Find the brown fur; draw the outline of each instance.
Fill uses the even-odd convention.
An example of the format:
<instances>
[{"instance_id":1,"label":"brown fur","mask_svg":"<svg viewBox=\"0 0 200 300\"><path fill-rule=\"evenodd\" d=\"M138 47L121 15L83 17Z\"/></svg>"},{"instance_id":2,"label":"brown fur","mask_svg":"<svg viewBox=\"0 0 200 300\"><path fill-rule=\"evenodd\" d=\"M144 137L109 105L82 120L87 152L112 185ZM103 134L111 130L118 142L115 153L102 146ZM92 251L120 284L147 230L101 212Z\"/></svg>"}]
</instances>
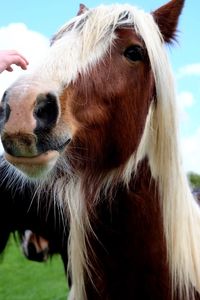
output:
<instances>
[{"instance_id":1,"label":"brown fur","mask_svg":"<svg viewBox=\"0 0 200 300\"><path fill-rule=\"evenodd\" d=\"M162 220L158 200L155 183L152 179L146 159L140 166L136 177L130 182L130 190L128 191L122 186L117 187L115 198L110 207L106 199L102 199L102 201L95 209L95 217L92 222L95 233L98 239L93 238L92 244L94 253L98 259L98 264L93 258L93 252L89 254L93 267L97 263L92 272L92 277L96 286L96 290L89 281L86 286L88 299L120 299L134 299L141 300L145 299L160 300L166 300L171 299L171 288L167 263L164 236L162 230Z\"/></svg>"},{"instance_id":2,"label":"brown fur","mask_svg":"<svg viewBox=\"0 0 200 300\"><path fill-rule=\"evenodd\" d=\"M132 63L127 61L120 52L132 44L137 44L142 45L142 43L135 34L132 29L119 29L117 33L119 37L110 53L85 76L80 75L75 84L69 87L64 93L61 98L61 110L63 114L67 111L67 119L69 126L75 128L75 137L72 142L69 151L73 151L71 157L76 156L82 157L82 164L81 168L101 172L110 170L124 164L137 147L144 128L145 120L154 91L153 80L147 57L145 62L138 62ZM105 89L105 75L112 79L112 84L108 84ZM77 170L77 165L73 167ZM140 82L137 78L141 78ZM147 87L144 90L143 86Z\"/></svg>"}]
</instances>

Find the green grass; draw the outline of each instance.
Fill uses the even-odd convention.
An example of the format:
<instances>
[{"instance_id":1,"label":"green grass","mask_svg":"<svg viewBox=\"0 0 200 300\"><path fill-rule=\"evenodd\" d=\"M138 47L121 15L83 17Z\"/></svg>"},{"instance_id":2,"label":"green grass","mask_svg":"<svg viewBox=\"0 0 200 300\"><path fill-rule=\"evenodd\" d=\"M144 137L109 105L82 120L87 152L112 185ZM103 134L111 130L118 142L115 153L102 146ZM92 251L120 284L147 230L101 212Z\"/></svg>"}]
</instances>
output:
<instances>
[{"instance_id":1,"label":"green grass","mask_svg":"<svg viewBox=\"0 0 200 300\"><path fill-rule=\"evenodd\" d=\"M61 260L59 256L54 256L52 260L50 260L45 263L40 263L29 261L23 256L19 248L15 241L11 238L7 247L2 257L0 257L0 299L5 300L66 300L67 296L67 288L63 265Z\"/></svg>"}]
</instances>

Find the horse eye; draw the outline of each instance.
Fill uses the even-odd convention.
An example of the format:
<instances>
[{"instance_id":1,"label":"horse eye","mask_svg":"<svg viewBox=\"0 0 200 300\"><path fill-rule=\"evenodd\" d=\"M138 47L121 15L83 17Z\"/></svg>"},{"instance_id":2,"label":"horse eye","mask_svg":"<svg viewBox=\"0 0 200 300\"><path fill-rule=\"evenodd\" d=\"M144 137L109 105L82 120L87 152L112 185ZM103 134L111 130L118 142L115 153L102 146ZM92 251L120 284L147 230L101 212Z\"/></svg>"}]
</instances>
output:
<instances>
[{"instance_id":1,"label":"horse eye","mask_svg":"<svg viewBox=\"0 0 200 300\"><path fill-rule=\"evenodd\" d=\"M127 48L124 52L124 56L128 59L134 62L138 61L142 61L144 58L144 51L142 47L137 45L133 45L135 46L131 46Z\"/></svg>"}]
</instances>

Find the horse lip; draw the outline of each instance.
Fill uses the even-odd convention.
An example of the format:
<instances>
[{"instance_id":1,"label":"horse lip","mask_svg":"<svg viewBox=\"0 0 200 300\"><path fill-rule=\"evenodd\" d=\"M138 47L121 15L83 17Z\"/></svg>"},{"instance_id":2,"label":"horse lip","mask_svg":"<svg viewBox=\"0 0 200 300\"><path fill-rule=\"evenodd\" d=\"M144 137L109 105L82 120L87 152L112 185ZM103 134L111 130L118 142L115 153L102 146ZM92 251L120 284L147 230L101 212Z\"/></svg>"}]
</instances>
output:
<instances>
[{"instance_id":1,"label":"horse lip","mask_svg":"<svg viewBox=\"0 0 200 300\"><path fill-rule=\"evenodd\" d=\"M39 153L45 153L51 151L56 151L60 153L63 152L63 151L67 145L71 142L71 138L68 138L63 142L62 143L57 141L56 142L49 145L47 142L46 144L44 140L40 142L37 146Z\"/></svg>"},{"instance_id":2,"label":"horse lip","mask_svg":"<svg viewBox=\"0 0 200 300\"><path fill-rule=\"evenodd\" d=\"M43 153L36 156L30 157L26 157L20 156L22 157L16 157L9 154L5 152L4 156L7 161L14 165L20 165L18 164L29 165L44 165L48 163L50 161L58 157L59 156L59 152L55 150L51 150L53 151L48 151Z\"/></svg>"},{"instance_id":3,"label":"horse lip","mask_svg":"<svg viewBox=\"0 0 200 300\"><path fill-rule=\"evenodd\" d=\"M59 152L64 150L65 147L71 142L71 138L68 138L63 144L58 146L57 148L56 146L54 150L59 151Z\"/></svg>"}]
</instances>

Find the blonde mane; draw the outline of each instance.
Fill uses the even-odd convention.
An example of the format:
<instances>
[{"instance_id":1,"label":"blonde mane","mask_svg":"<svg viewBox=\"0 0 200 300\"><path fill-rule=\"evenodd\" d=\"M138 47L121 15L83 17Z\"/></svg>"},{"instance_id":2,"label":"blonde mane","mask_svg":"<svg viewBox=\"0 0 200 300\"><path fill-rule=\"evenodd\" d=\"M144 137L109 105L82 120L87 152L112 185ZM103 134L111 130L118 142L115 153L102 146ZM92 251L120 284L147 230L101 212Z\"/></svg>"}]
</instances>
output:
<instances>
[{"instance_id":1,"label":"blonde mane","mask_svg":"<svg viewBox=\"0 0 200 300\"><path fill-rule=\"evenodd\" d=\"M116 38L115 29L121 26L132 26L145 43L155 80L156 92L156 99L151 106L142 138L137 152L132 155L124 167L122 173L115 169L103 179L99 192L105 189L109 191L109 186L117 178L128 187L131 177L137 170L138 163L147 155L152 176L157 183L160 195L160 204L163 217L163 222L169 266L174 291L178 290L181 295L186 295L187 299L191 299L191 292L193 287L200 293L200 210L190 191L181 163L177 131L177 121L174 84L171 70L160 31L152 16L134 7L127 5L113 5L109 6L102 6L88 11L82 15L78 16L62 27L55 37L52 49L56 53L58 48L62 50L65 44L65 37L76 35L80 50L80 56L74 57L73 71L70 78L66 79L65 67L61 67L60 75L64 85L75 78L78 72L88 72L91 66L102 58L103 54L109 51ZM72 291L74 299L79 300L86 299L84 283L84 270L89 271L86 246L87 233L92 231L87 213L80 179L72 177L64 192L69 214L70 222L70 271L72 275L73 287ZM61 55L57 53L57 65ZM66 60L64 56L60 65ZM49 59L45 62L49 66ZM98 191L96 197L98 202Z\"/></svg>"}]
</instances>

